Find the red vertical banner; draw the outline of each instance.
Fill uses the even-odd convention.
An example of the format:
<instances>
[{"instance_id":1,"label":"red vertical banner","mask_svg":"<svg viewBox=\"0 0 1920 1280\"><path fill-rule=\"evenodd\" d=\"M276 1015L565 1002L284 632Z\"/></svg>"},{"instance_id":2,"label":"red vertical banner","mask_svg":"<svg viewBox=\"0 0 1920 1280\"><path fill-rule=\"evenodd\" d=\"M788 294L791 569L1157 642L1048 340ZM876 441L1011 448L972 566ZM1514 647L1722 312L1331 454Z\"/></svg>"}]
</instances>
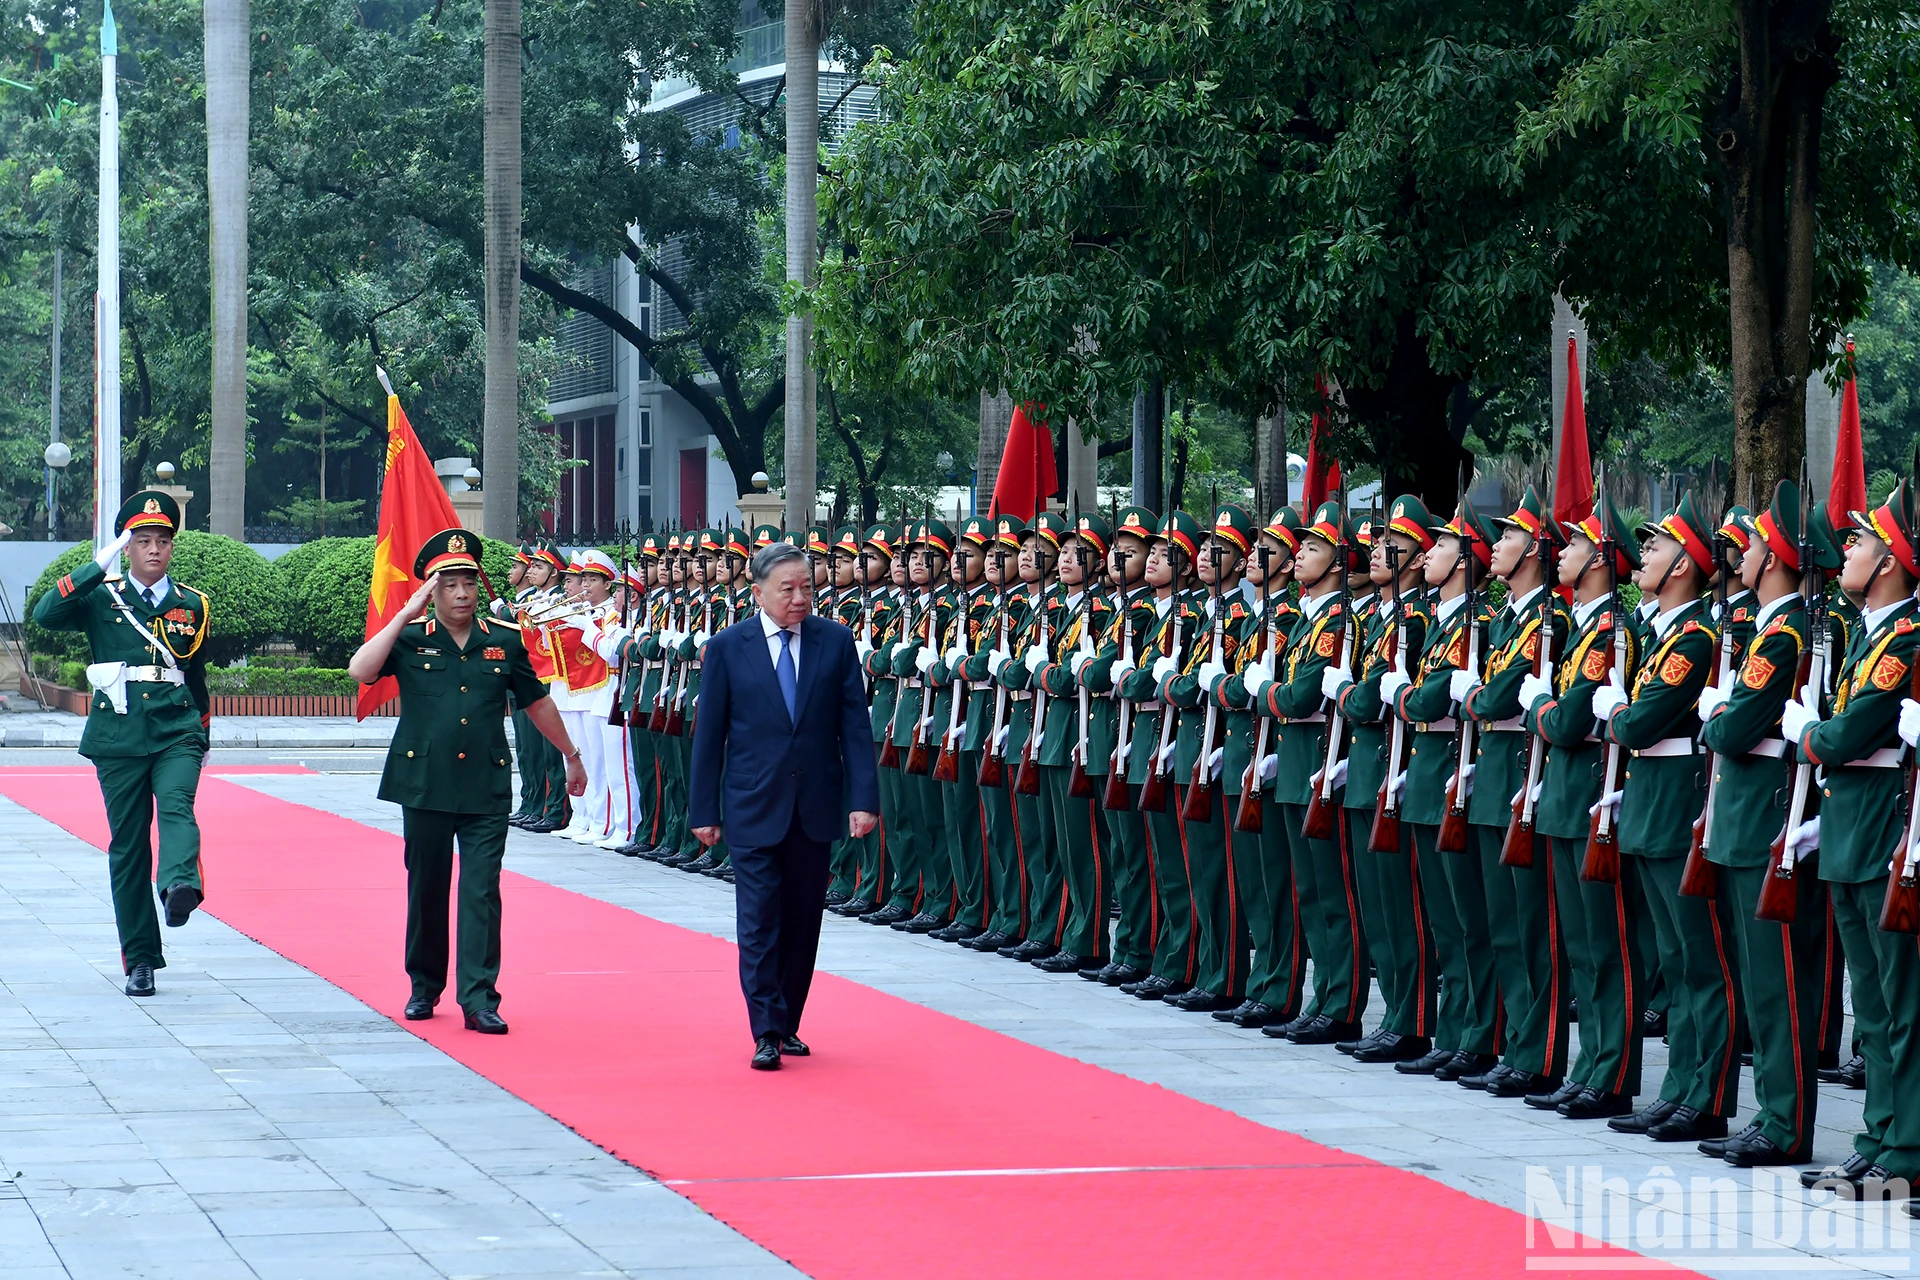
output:
<instances>
[{"instance_id":1,"label":"red vertical banner","mask_svg":"<svg viewBox=\"0 0 1920 1280\"><path fill-rule=\"evenodd\" d=\"M1846 527L1851 512L1868 510L1862 431L1857 387L1855 347L1851 339L1846 342L1844 365L1845 380L1842 392L1837 435L1828 499L1828 514L1836 528Z\"/></svg>"},{"instance_id":2,"label":"red vertical banner","mask_svg":"<svg viewBox=\"0 0 1920 1280\"><path fill-rule=\"evenodd\" d=\"M1553 495L1553 517L1562 524L1575 523L1586 519L1593 511L1595 488L1588 441L1578 348L1571 334L1567 341L1567 389Z\"/></svg>"},{"instance_id":3,"label":"red vertical banner","mask_svg":"<svg viewBox=\"0 0 1920 1280\"><path fill-rule=\"evenodd\" d=\"M1043 417L1045 407L1026 402L1016 407L1011 419L989 511L993 515L1008 514L1029 522L1043 509L1059 484L1052 437Z\"/></svg>"},{"instance_id":4,"label":"red vertical banner","mask_svg":"<svg viewBox=\"0 0 1920 1280\"><path fill-rule=\"evenodd\" d=\"M1326 395L1326 384L1322 377L1316 376L1316 390L1321 398L1319 408L1312 414L1303 490L1303 515L1308 517L1340 487L1342 480L1340 464L1332 454L1328 437L1330 429L1330 413Z\"/></svg>"}]
</instances>

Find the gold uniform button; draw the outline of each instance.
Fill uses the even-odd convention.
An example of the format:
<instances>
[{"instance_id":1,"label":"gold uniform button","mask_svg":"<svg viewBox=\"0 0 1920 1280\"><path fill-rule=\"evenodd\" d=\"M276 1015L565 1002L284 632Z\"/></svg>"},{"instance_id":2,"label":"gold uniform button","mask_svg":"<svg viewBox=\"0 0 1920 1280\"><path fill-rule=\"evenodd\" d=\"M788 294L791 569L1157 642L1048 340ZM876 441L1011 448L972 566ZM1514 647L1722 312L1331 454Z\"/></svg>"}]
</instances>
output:
<instances>
[{"instance_id":1,"label":"gold uniform button","mask_svg":"<svg viewBox=\"0 0 1920 1280\"><path fill-rule=\"evenodd\" d=\"M465 754L465 752L457 753L457 758L463 760L465 759Z\"/></svg>"},{"instance_id":2,"label":"gold uniform button","mask_svg":"<svg viewBox=\"0 0 1920 1280\"><path fill-rule=\"evenodd\" d=\"M1826 797L1831 798L1832 793L1830 789L1825 789L1823 793Z\"/></svg>"},{"instance_id":3,"label":"gold uniform button","mask_svg":"<svg viewBox=\"0 0 1920 1280\"><path fill-rule=\"evenodd\" d=\"M423 669L431 669L431 662L426 662L422 664Z\"/></svg>"},{"instance_id":4,"label":"gold uniform button","mask_svg":"<svg viewBox=\"0 0 1920 1280\"><path fill-rule=\"evenodd\" d=\"M459 722L463 725L466 725L468 722L467 718L462 717Z\"/></svg>"},{"instance_id":5,"label":"gold uniform button","mask_svg":"<svg viewBox=\"0 0 1920 1280\"><path fill-rule=\"evenodd\" d=\"M143 700L149 699L150 695L146 693L142 693Z\"/></svg>"},{"instance_id":6,"label":"gold uniform button","mask_svg":"<svg viewBox=\"0 0 1920 1280\"><path fill-rule=\"evenodd\" d=\"M461 686L459 691L464 693L468 691L466 686Z\"/></svg>"},{"instance_id":7,"label":"gold uniform button","mask_svg":"<svg viewBox=\"0 0 1920 1280\"><path fill-rule=\"evenodd\" d=\"M412 758L415 756L415 752L410 749L407 753L407 758Z\"/></svg>"}]
</instances>

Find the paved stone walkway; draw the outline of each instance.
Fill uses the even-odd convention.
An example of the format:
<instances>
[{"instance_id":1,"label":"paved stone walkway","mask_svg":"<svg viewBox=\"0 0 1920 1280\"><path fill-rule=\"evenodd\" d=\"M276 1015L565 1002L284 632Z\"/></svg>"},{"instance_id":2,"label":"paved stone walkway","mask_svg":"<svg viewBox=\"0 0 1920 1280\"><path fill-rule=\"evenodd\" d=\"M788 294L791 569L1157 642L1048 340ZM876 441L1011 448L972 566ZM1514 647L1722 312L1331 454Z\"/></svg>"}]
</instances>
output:
<instances>
[{"instance_id":1,"label":"paved stone walkway","mask_svg":"<svg viewBox=\"0 0 1920 1280\"><path fill-rule=\"evenodd\" d=\"M197 1275L303 1275L282 1265L299 1235L336 1235L315 1275L674 1274L677 1265L720 1277L791 1273L763 1251L324 983L204 917L168 938L175 961L160 980L181 1002L143 1006L118 998L100 855L0 800L0 1040L0 1173L22 1172L11 1202L0 1183L0 1257L18 1255L52 1275L164 1275L173 1242L229 1269L178 1268ZM1740 1240L1770 1222L1783 1243L1756 1256L1660 1250L1707 1275L1793 1274L1838 1263L1852 1274L1909 1274L1907 1221L1898 1213L1805 1204L1790 1176L1780 1196L1684 1145L1661 1146L1448 1085L1355 1064L1328 1049L1300 1049L1085 983L830 916L822 942L822 968L1003 1033L1210 1102L1276 1128L1435 1178L1470 1194L1523 1211L1544 1185L1590 1169L1635 1196L1658 1195L1667 1178L1699 1213L1703 1179L1737 1179ZM506 865L526 875L692 929L732 938L732 899L726 885L558 840L514 832ZM371 772L236 776L231 781L398 833L399 811L376 800ZM1823 1085L1817 1155L1836 1162L1848 1152L1862 1094ZM149 1226L106 1242L75 1221L97 1215L149 1217ZM1646 1251L1658 1244L1636 1199L1623 1242ZM1646 1089L1657 1090L1666 1054L1658 1041L1648 1043ZM1868 1223L1894 1231L1885 1248L1861 1249ZM3 752L0 764L53 762L56 753ZM374 768L361 754L321 760L315 767ZM1216 1224L1267 1239L1281 1224ZM513 958L500 983L511 1018ZM76 1139L90 1154L70 1170ZM221 753L235 762L272 753Z\"/></svg>"}]
</instances>

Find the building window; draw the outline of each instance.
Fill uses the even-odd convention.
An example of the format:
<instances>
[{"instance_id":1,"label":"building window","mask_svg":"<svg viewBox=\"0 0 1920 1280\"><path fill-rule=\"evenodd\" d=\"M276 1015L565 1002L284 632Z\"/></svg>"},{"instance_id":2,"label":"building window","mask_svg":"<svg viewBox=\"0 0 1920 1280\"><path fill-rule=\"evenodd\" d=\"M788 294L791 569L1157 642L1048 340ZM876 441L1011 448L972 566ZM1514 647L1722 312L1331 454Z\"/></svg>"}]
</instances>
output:
<instances>
[{"instance_id":1,"label":"building window","mask_svg":"<svg viewBox=\"0 0 1920 1280\"><path fill-rule=\"evenodd\" d=\"M563 466L553 506L541 521L551 535L563 541L587 541L611 535L618 527L615 504L617 463L613 414L609 413L557 421L541 429L557 437L561 459L573 465Z\"/></svg>"}]
</instances>

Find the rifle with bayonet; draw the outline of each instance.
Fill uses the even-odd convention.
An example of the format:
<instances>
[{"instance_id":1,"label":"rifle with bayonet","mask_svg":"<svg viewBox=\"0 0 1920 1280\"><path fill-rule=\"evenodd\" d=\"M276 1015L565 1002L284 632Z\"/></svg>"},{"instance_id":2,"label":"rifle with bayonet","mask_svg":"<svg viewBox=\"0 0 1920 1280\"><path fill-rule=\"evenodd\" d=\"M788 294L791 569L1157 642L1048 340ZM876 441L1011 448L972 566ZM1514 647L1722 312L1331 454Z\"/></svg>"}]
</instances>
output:
<instances>
[{"instance_id":1,"label":"rifle with bayonet","mask_svg":"<svg viewBox=\"0 0 1920 1280\"><path fill-rule=\"evenodd\" d=\"M1401 846L1399 788L1395 785L1404 760L1405 740L1405 722L1392 705L1383 701L1383 714L1389 718L1385 776L1377 793L1374 815L1369 836L1369 850L1378 853L1397 853ZM1402 678L1407 675L1407 645L1405 639L1405 607L1399 580L1400 566L1399 548L1387 537L1384 524L1377 524L1372 535L1385 555L1391 593L1391 631L1388 637L1393 672Z\"/></svg>"},{"instance_id":2,"label":"rifle with bayonet","mask_svg":"<svg viewBox=\"0 0 1920 1280\"><path fill-rule=\"evenodd\" d=\"M1547 748L1544 738L1537 732L1528 736L1527 767L1521 792L1512 800L1512 812L1502 846L1500 861L1503 866L1518 869L1533 868L1535 853L1534 842L1538 792ZM1554 594L1552 541L1545 522L1553 518L1547 513L1535 535L1535 551L1541 567L1541 601L1533 667L1534 676L1552 683L1556 656L1554 652Z\"/></svg>"},{"instance_id":3,"label":"rifle with bayonet","mask_svg":"<svg viewBox=\"0 0 1920 1280\"><path fill-rule=\"evenodd\" d=\"M1710 898L1716 896L1718 881L1716 869L1707 857L1712 838L1713 816L1718 784L1716 754L1707 748L1704 752L1704 765L1708 784L1702 812L1692 823L1689 846L1678 891L1687 896ZM1716 533L1713 542L1717 573L1714 591L1714 613L1717 625L1721 628L1712 688L1725 690L1732 675L1734 640L1728 617L1728 579L1730 572L1727 562L1730 541L1724 534Z\"/></svg>"},{"instance_id":4,"label":"rifle with bayonet","mask_svg":"<svg viewBox=\"0 0 1920 1280\"><path fill-rule=\"evenodd\" d=\"M1133 705L1120 695L1118 679L1110 695L1115 702L1116 724L1116 745L1111 759L1102 804L1103 810L1124 811L1132 808L1133 798L1127 777L1133 722ZM1114 553L1120 567L1115 583L1115 611L1119 630L1117 638L1120 651L1118 666L1124 670L1131 667L1134 661L1132 627L1127 590L1127 561L1131 558L1124 549L1116 547ZM1118 541L1117 521L1114 540Z\"/></svg>"},{"instance_id":5,"label":"rifle with bayonet","mask_svg":"<svg viewBox=\"0 0 1920 1280\"><path fill-rule=\"evenodd\" d=\"M1756 905L1755 919L1792 924L1796 917L1797 896L1794 881L1797 857L1792 836L1807 816L1810 807L1817 807L1812 784L1813 765L1804 758L1796 765L1785 824L1770 846L1768 858L1769 873L1763 881ZM1798 697L1803 690L1817 702L1825 685L1826 646L1815 641L1826 631L1826 597L1811 535L1807 468L1803 459L1801 483L1801 524L1799 547L1801 574L1800 592L1808 612L1808 643L1803 647L1794 687Z\"/></svg>"},{"instance_id":6,"label":"rifle with bayonet","mask_svg":"<svg viewBox=\"0 0 1920 1280\"><path fill-rule=\"evenodd\" d=\"M1312 839L1328 840L1333 838L1335 825L1335 777L1345 744L1344 718L1336 703L1327 713L1327 744L1322 769L1315 779L1307 811L1303 820L1303 833ZM1340 609L1340 632L1336 647L1342 654L1346 669L1352 670L1358 663L1360 629L1355 623L1355 611L1350 592L1350 550L1346 491L1343 485L1339 492L1339 540L1335 549L1340 571L1340 585L1337 599Z\"/></svg>"},{"instance_id":7,"label":"rifle with bayonet","mask_svg":"<svg viewBox=\"0 0 1920 1280\"><path fill-rule=\"evenodd\" d=\"M1190 775L1180 814L1185 821L1206 822L1211 818L1215 788L1211 760L1218 721L1218 704L1202 681L1198 689L1206 707L1199 752ZM1208 662L1224 662L1226 604L1222 596L1221 577L1222 555L1218 535L1210 537L1212 623L1209 636ZM1218 514L1217 506L1213 519L1217 528Z\"/></svg>"},{"instance_id":8,"label":"rifle with bayonet","mask_svg":"<svg viewBox=\"0 0 1920 1280\"><path fill-rule=\"evenodd\" d=\"M1034 679L1031 722L1014 777L1014 792L1019 795L1038 796L1040 779L1034 749L1036 739L1043 733L1048 700L1044 686ZM1047 604L1047 587L1043 576L1037 587L1036 607L1038 614L1035 642L1044 653L1050 653L1050 621Z\"/></svg>"},{"instance_id":9,"label":"rifle with bayonet","mask_svg":"<svg viewBox=\"0 0 1920 1280\"><path fill-rule=\"evenodd\" d=\"M1436 838L1436 850L1451 853L1465 852L1467 846L1467 821L1477 730L1476 724L1461 707L1457 709L1456 768L1447 783L1443 816ZM1477 573L1478 565L1474 545L1475 534L1473 524L1467 517L1467 488L1465 468L1463 463L1459 488L1459 512L1461 529L1461 556L1467 577L1464 607L1468 636L1465 669L1479 677L1484 626L1479 614Z\"/></svg>"},{"instance_id":10,"label":"rifle with bayonet","mask_svg":"<svg viewBox=\"0 0 1920 1280\"><path fill-rule=\"evenodd\" d=\"M1172 768L1170 758L1176 719L1175 711L1170 702L1163 701L1160 710L1159 736L1136 805L1140 812L1165 813L1167 805L1168 781ZM1183 660L1180 578L1177 561L1171 561L1177 553L1170 542L1167 553L1172 565L1173 583L1168 612L1161 634L1171 633L1167 654L1173 670L1178 671Z\"/></svg>"},{"instance_id":11,"label":"rifle with bayonet","mask_svg":"<svg viewBox=\"0 0 1920 1280\"><path fill-rule=\"evenodd\" d=\"M895 684L894 700L878 759L879 766L886 768L899 768L901 763L901 753L896 743L896 730L900 701L900 695L903 685L900 676L886 675L881 678L891 678ZM914 624L910 569L907 584L902 590L899 636L903 639L911 633Z\"/></svg>"},{"instance_id":12,"label":"rifle with bayonet","mask_svg":"<svg viewBox=\"0 0 1920 1280\"><path fill-rule=\"evenodd\" d=\"M1091 720L1091 694L1069 662L1069 671L1074 677L1077 705L1077 739L1072 754L1067 794L1074 798L1091 798L1097 790L1087 769ZM1082 574L1081 628L1077 648L1082 657L1080 666L1091 660L1097 616L1095 606L1096 595L1093 568L1084 540L1076 537L1073 546Z\"/></svg>"},{"instance_id":13,"label":"rifle with bayonet","mask_svg":"<svg viewBox=\"0 0 1920 1280\"><path fill-rule=\"evenodd\" d=\"M1000 745L1001 734L1005 726L1008 707L1008 689L996 676L993 715L983 746L977 780L981 787L1004 787L1004 755ZM993 652L1003 652L1007 650L1010 606L1006 584L1007 550L1000 545L996 535L994 546L996 561L996 610L998 614L998 630Z\"/></svg>"},{"instance_id":14,"label":"rifle with bayonet","mask_svg":"<svg viewBox=\"0 0 1920 1280\"><path fill-rule=\"evenodd\" d=\"M1620 873L1618 838L1614 793L1620 788L1623 748L1610 734L1605 750L1600 801L1592 815L1581 873L1585 881L1618 884ZM1630 674L1632 630L1619 593L1618 547L1613 537L1606 501L1606 481L1604 467L1600 476L1596 506L1601 541L1600 546L1607 573L1609 622L1612 632L1607 677L1616 688L1625 692Z\"/></svg>"},{"instance_id":15,"label":"rifle with bayonet","mask_svg":"<svg viewBox=\"0 0 1920 1280\"><path fill-rule=\"evenodd\" d=\"M619 588L621 593L621 602L619 608L619 625L622 630L628 630L631 589L628 579L629 563L628 548L629 522L623 519L620 523L618 535L620 558ZM607 721L610 726L624 727L627 719L622 693L617 682L612 706ZM621 676L626 674L626 661L621 662Z\"/></svg>"},{"instance_id":16,"label":"rifle with bayonet","mask_svg":"<svg viewBox=\"0 0 1920 1280\"><path fill-rule=\"evenodd\" d=\"M1257 724L1249 763L1242 777L1239 798L1233 817L1233 828L1245 834L1261 834L1263 827L1262 778L1261 774L1272 718L1261 715L1259 707L1255 705L1250 712ZM1274 662L1278 636L1277 619L1272 606L1271 585L1274 556L1262 538L1256 545L1262 571L1261 598L1262 627L1256 660L1270 665Z\"/></svg>"}]
</instances>

